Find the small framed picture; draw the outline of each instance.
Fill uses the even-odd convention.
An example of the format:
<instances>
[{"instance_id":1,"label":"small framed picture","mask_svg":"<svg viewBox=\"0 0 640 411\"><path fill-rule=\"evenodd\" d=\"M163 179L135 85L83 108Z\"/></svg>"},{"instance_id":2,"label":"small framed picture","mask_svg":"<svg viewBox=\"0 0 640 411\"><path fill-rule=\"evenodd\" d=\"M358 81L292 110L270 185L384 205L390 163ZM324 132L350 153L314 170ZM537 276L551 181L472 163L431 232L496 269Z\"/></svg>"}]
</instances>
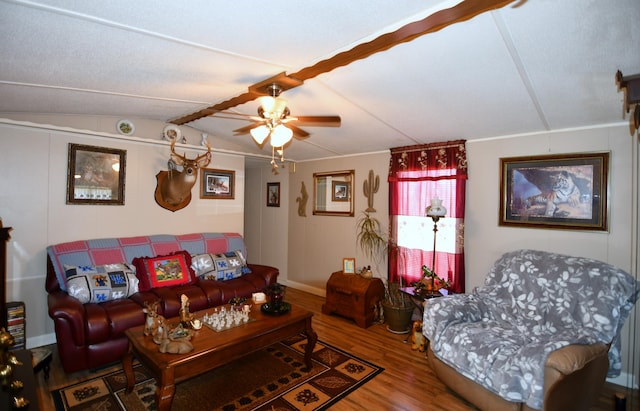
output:
<instances>
[{"instance_id":1,"label":"small framed picture","mask_svg":"<svg viewBox=\"0 0 640 411\"><path fill-rule=\"evenodd\" d=\"M274 183L267 183L267 207L280 207L280 185L279 181Z\"/></svg>"},{"instance_id":2,"label":"small framed picture","mask_svg":"<svg viewBox=\"0 0 640 411\"><path fill-rule=\"evenodd\" d=\"M201 181L200 199L234 199L235 185L235 171L231 170L224 170L203 168L200 173Z\"/></svg>"},{"instance_id":3,"label":"small framed picture","mask_svg":"<svg viewBox=\"0 0 640 411\"><path fill-rule=\"evenodd\" d=\"M124 205L124 197L126 154L125 150L83 145L70 143L68 149L67 204L92 204L115 205Z\"/></svg>"},{"instance_id":4,"label":"small framed picture","mask_svg":"<svg viewBox=\"0 0 640 411\"><path fill-rule=\"evenodd\" d=\"M350 195L349 189L351 185L347 182L337 181L332 181L332 201L345 202L349 201Z\"/></svg>"},{"instance_id":5,"label":"small framed picture","mask_svg":"<svg viewBox=\"0 0 640 411\"><path fill-rule=\"evenodd\" d=\"M354 274L355 272L355 258L343 258L343 268L342 270L344 274Z\"/></svg>"}]
</instances>

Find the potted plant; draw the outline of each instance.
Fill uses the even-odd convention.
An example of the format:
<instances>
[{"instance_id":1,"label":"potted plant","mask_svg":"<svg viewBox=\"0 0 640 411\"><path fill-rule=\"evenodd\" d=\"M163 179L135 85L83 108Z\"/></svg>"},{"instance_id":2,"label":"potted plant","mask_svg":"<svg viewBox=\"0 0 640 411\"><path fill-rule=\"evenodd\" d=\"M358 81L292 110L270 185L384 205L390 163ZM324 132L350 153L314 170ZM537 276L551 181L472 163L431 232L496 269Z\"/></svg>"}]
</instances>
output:
<instances>
[{"instance_id":1,"label":"potted plant","mask_svg":"<svg viewBox=\"0 0 640 411\"><path fill-rule=\"evenodd\" d=\"M385 281L385 296L381 303L383 312L382 315L388 326L388 330L395 333L405 333L409 331L411 318L414 308L409 296L399 291L403 287L402 278L399 283ZM387 256L388 251L397 253L399 249L394 243L386 238L382 231L380 222L367 211L363 211L357 222L357 243L366 256L378 263L383 261Z\"/></svg>"},{"instance_id":2,"label":"potted plant","mask_svg":"<svg viewBox=\"0 0 640 411\"><path fill-rule=\"evenodd\" d=\"M366 256L377 262L383 260L387 249L387 241L381 231L381 225L379 221L368 212L364 211L359 217L356 224L357 230L357 242L360 247Z\"/></svg>"},{"instance_id":3,"label":"potted plant","mask_svg":"<svg viewBox=\"0 0 640 411\"><path fill-rule=\"evenodd\" d=\"M411 318L415 307L411 301L409 296L401 291L402 285L402 279L399 283L387 281L385 285L385 297L382 303L384 319L388 326L387 328L390 332L397 333L407 333L410 329Z\"/></svg>"}]
</instances>

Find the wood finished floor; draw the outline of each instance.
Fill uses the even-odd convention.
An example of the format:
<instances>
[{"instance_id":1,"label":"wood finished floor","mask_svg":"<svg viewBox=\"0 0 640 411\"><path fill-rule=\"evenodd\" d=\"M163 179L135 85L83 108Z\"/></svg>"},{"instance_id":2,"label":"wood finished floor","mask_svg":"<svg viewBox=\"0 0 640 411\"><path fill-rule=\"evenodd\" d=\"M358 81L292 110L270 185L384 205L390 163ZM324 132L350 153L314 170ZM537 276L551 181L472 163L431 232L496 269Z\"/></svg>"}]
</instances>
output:
<instances>
[{"instance_id":1,"label":"wood finished floor","mask_svg":"<svg viewBox=\"0 0 640 411\"><path fill-rule=\"evenodd\" d=\"M339 402L330 409L340 411L345 410L404 410L409 411L426 410L467 411L476 409L444 386L430 369L424 353L412 351L410 345L403 342L406 336L393 334L387 331L385 325L375 324L365 330L356 326L351 320L336 316L323 315L321 311L324 298L298 290L288 288L286 296L287 301L304 307L314 313L314 327L320 339L383 367L385 371ZM97 371L91 370L67 374L63 371L55 349L49 378L46 382L41 371L37 376L40 410L55 410L50 391L87 378ZM614 393L619 392L627 396L627 410L640 409L637 390L633 392L626 388L607 383L597 403L590 411L614 411ZM117 364L98 371L102 373L119 368Z\"/></svg>"}]
</instances>

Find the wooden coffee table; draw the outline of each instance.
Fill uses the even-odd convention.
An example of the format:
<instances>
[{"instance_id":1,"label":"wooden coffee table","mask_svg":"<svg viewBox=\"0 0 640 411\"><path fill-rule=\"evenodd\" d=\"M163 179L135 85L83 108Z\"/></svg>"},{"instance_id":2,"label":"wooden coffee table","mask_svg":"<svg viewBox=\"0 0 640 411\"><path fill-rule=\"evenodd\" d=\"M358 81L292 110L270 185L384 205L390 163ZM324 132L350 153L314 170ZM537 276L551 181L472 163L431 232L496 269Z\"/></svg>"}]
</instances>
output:
<instances>
[{"instance_id":1,"label":"wooden coffee table","mask_svg":"<svg viewBox=\"0 0 640 411\"><path fill-rule=\"evenodd\" d=\"M127 393L132 392L135 382L133 367L133 356L137 358L156 380L158 388L156 392L156 404L159 411L170 410L175 390L175 384L194 377L290 337L302 333L306 335L305 361L307 369L311 369L311 358L317 339L317 335L312 328L312 313L293 304L289 312L279 315L269 315L261 312L260 305L254 305L250 314L251 321L236 327L217 332L205 326L196 331L191 340L194 350L186 354L159 353L158 345L154 343L151 336L143 336L143 325L128 329L125 333L129 341L129 349L121 361L127 380ZM202 318L205 312L211 314L213 309L194 313L196 318ZM175 327L180 321L176 318L169 322Z\"/></svg>"}]
</instances>

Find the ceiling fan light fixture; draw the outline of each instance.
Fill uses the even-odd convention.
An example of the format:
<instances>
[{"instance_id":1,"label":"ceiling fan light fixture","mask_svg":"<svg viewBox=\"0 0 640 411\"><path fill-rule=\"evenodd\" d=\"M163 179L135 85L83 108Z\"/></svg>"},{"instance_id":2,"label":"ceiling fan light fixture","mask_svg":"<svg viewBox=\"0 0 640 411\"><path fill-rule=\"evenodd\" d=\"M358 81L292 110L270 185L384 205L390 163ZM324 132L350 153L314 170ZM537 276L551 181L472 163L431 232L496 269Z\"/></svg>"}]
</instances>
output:
<instances>
[{"instance_id":1,"label":"ceiling fan light fixture","mask_svg":"<svg viewBox=\"0 0 640 411\"><path fill-rule=\"evenodd\" d=\"M274 128L271 133L271 138L270 142L273 147L281 147L288 143L292 139L293 135L293 131L282 124L280 124Z\"/></svg>"},{"instance_id":2,"label":"ceiling fan light fixture","mask_svg":"<svg viewBox=\"0 0 640 411\"><path fill-rule=\"evenodd\" d=\"M262 115L266 118L275 120L281 119L287 108L287 101L283 99L276 97L267 96L259 97L259 101L262 109Z\"/></svg>"},{"instance_id":3,"label":"ceiling fan light fixture","mask_svg":"<svg viewBox=\"0 0 640 411\"><path fill-rule=\"evenodd\" d=\"M252 137L256 142L257 144L262 145L266 138L269 136L270 130L266 125L262 125L257 127L250 130L250 133Z\"/></svg>"}]
</instances>

